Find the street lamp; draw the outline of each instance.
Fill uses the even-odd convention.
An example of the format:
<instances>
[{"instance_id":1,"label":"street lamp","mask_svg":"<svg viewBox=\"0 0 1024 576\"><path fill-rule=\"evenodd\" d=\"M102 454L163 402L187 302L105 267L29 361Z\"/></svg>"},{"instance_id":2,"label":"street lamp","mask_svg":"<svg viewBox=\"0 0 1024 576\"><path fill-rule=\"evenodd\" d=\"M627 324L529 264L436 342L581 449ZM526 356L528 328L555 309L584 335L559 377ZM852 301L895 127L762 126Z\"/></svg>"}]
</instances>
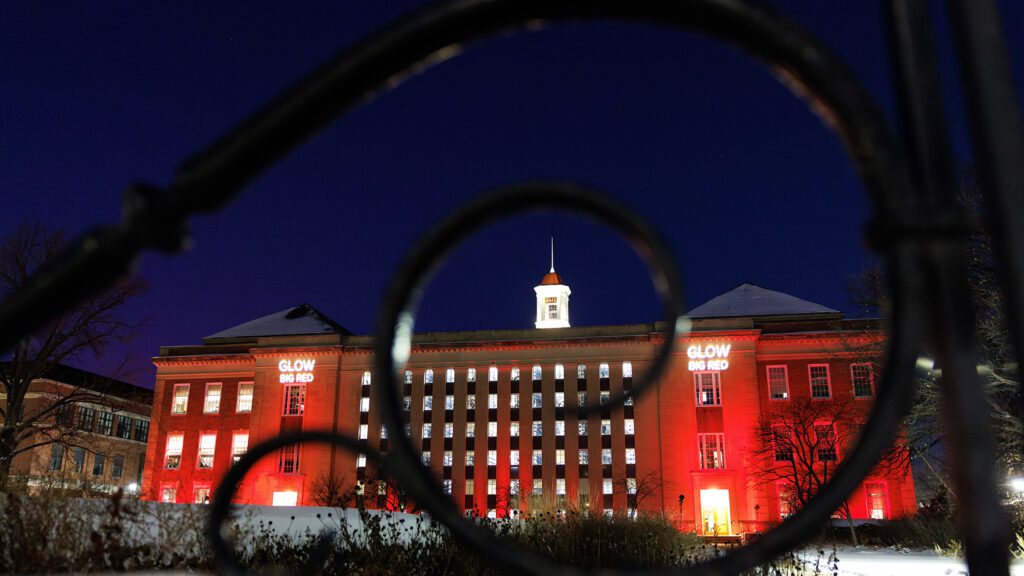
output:
<instances>
[{"instance_id":1,"label":"street lamp","mask_svg":"<svg viewBox=\"0 0 1024 576\"><path fill-rule=\"evenodd\" d=\"M682 509L683 503L685 499L685 495L680 493L678 497L679 515L679 525L681 530L682 528L683 518L682 513Z\"/></svg>"}]
</instances>

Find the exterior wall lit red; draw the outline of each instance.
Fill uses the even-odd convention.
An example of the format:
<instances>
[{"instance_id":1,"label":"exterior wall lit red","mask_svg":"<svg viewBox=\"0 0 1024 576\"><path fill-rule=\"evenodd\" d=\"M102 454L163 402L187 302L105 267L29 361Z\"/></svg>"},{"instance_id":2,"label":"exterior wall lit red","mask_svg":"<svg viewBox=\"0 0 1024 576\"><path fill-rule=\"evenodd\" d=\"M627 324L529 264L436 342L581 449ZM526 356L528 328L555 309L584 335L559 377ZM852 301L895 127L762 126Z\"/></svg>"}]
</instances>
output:
<instances>
[{"instance_id":1,"label":"exterior wall lit red","mask_svg":"<svg viewBox=\"0 0 1024 576\"><path fill-rule=\"evenodd\" d=\"M759 530L787 512L777 483L763 481L753 470L751 455L757 422L788 404L811 398L811 378L827 371L828 397L816 401L843 404L861 419L874 399L873 389L855 398L852 365L866 363L860 344L879 341L880 333L870 325L834 319L793 318L764 323L752 318L694 321L693 332L679 342L674 362L657 387L622 409L591 415L584 430L572 409L586 392L586 402L601 403L602 393L616 394L646 370L660 340L654 325L423 334L415 338L403 392L409 433L459 507L500 517L546 501L560 508L625 511L632 507L632 487L654 487L654 493L639 502L640 510L673 514L684 528L734 534ZM155 360L158 370L144 487L147 499L202 503L232 463L235 453L287 430L335 430L364 439L368 445L387 450L372 388L372 342L369 337L328 334L225 340L187 347L167 347ZM375 477L353 453L318 445L304 445L295 453L265 458L248 476L237 494L239 503L312 505L311 486L332 470L349 485ZM848 501L853 518L902 517L915 511L914 486L908 469L900 473L869 478ZM786 398L780 397L779 367L786 367ZM373 508L379 500L368 490L364 501ZM206 390L220 391L214 407Z\"/></svg>"}]
</instances>

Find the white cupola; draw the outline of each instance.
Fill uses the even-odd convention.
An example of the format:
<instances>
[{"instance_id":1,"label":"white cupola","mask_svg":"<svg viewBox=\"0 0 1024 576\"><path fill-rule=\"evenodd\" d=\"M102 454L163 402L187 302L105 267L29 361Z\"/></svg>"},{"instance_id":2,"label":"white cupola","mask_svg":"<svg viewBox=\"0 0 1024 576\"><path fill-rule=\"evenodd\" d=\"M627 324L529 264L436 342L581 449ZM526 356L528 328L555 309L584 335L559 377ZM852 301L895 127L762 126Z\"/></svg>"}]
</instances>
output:
<instances>
[{"instance_id":1,"label":"white cupola","mask_svg":"<svg viewBox=\"0 0 1024 576\"><path fill-rule=\"evenodd\" d=\"M569 318L569 296L571 292L570 288L563 283L559 275L555 272L554 263L553 238L551 244L551 266L549 272L544 275L539 285L534 288L536 295L536 328L565 328L570 327Z\"/></svg>"}]
</instances>

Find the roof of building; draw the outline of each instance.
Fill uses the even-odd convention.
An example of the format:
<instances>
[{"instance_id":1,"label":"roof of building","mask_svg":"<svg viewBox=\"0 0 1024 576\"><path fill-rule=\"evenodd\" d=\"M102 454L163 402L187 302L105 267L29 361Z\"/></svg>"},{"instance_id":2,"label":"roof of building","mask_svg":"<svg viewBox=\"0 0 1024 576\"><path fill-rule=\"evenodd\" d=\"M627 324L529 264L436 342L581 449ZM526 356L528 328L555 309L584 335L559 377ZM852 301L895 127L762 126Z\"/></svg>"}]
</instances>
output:
<instances>
[{"instance_id":1,"label":"roof of building","mask_svg":"<svg viewBox=\"0 0 1024 576\"><path fill-rule=\"evenodd\" d=\"M212 340L237 339L276 336L339 334L347 335L352 333L309 304L303 304L276 312L235 326L203 338L204 342Z\"/></svg>"},{"instance_id":2,"label":"roof of building","mask_svg":"<svg viewBox=\"0 0 1024 576\"><path fill-rule=\"evenodd\" d=\"M841 314L839 311L780 292L764 288L751 283L743 283L735 288L711 299L689 311L688 316L692 318L709 318L771 316L823 314Z\"/></svg>"},{"instance_id":3,"label":"roof of building","mask_svg":"<svg viewBox=\"0 0 1024 576\"><path fill-rule=\"evenodd\" d=\"M558 273L554 272L553 267L550 272L546 273L541 280L540 285L565 285Z\"/></svg>"},{"instance_id":4,"label":"roof of building","mask_svg":"<svg viewBox=\"0 0 1024 576\"><path fill-rule=\"evenodd\" d=\"M39 377L75 387L90 390L95 392L138 402L148 405L152 404L153 390L139 386L82 369L62 364L56 364L45 368ZM8 361L0 363L0 370L9 371L12 364Z\"/></svg>"}]
</instances>

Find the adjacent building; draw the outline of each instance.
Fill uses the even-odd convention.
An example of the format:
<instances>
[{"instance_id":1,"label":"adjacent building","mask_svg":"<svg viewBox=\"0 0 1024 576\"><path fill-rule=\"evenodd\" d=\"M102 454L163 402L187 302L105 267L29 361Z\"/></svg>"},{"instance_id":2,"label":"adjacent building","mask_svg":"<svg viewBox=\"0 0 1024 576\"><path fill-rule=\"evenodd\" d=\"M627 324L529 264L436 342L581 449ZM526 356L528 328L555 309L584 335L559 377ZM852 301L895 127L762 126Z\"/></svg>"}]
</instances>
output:
<instances>
[{"instance_id":1,"label":"adjacent building","mask_svg":"<svg viewBox=\"0 0 1024 576\"><path fill-rule=\"evenodd\" d=\"M537 315L534 329L425 333L416 335L402 385L404 427L447 493L467 512L502 517L537 506L597 511L664 512L676 516L683 528L728 535L756 531L786 515L793 505L784 471L795 459L792 447L764 445L762 429L784 419L788 406L838 407L811 424L809 443L817 466L835 466L875 398L875 364L882 335L876 322L845 320L839 311L747 283L689 311L693 330L679 340L674 361L655 388L623 407L577 418L574 406L601 402L631 385L650 363L661 340L657 324L570 327L568 287L552 266L535 290ZM162 347L158 356L153 421L143 482L145 498L173 502L204 502L225 472L251 445L290 430L326 429L347 433L384 452L389 442L374 395L373 338L354 334L305 303L213 334L197 345ZM239 503L316 505L314 487L330 478L352 486L369 506L394 507L395 487L379 480L364 458L336 447L294 445L259 463L239 488ZM909 468L872 475L852 496L848 505L853 518L888 518L912 514L916 506Z\"/></svg>"},{"instance_id":2,"label":"adjacent building","mask_svg":"<svg viewBox=\"0 0 1024 576\"><path fill-rule=\"evenodd\" d=\"M9 483L25 485L33 493L59 491L74 494L101 494L123 489L129 494L139 495L144 470L153 397L153 391L124 382L65 365L55 365L31 382L25 400L24 414L43 414L36 424L36 434L28 443L38 446L14 456Z\"/></svg>"}]
</instances>

